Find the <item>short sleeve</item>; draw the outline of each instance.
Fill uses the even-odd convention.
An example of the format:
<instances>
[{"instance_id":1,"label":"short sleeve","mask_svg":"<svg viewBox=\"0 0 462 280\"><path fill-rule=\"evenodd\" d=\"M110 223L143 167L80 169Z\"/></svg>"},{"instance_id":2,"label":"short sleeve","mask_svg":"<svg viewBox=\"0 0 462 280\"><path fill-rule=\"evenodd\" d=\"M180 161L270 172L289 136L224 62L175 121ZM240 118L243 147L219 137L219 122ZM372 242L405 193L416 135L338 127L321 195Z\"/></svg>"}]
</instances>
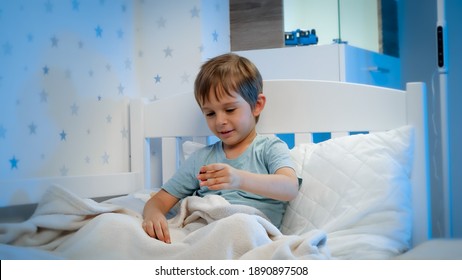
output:
<instances>
[{"instance_id":1,"label":"short sleeve","mask_svg":"<svg viewBox=\"0 0 462 280\"><path fill-rule=\"evenodd\" d=\"M279 169L285 167L291 168L295 170L295 165L292 160L290 156L290 152L287 144L278 138L274 137L269 139L266 145L265 150L265 156L269 174L274 174Z\"/></svg>"},{"instance_id":2,"label":"short sleeve","mask_svg":"<svg viewBox=\"0 0 462 280\"><path fill-rule=\"evenodd\" d=\"M197 163L200 156L200 152L195 152L186 160L181 164L181 168L178 169L174 174L161 188L166 191L172 195L180 199L184 198L193 194L199 187L199 183L196 176L198 170Z\"/></svg>"}]
</instances>

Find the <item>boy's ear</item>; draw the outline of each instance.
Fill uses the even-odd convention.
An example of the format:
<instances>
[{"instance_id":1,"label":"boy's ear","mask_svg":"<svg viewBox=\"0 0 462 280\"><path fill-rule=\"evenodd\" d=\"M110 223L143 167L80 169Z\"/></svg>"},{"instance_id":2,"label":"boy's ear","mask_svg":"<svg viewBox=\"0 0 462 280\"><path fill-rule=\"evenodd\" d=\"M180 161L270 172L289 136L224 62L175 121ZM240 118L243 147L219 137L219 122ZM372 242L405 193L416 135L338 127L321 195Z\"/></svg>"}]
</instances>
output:
<instances>
[{"instance_id":1,"label":"boy's ear","mask_svg":"<svg viewBox=\"0 0 462 280\"><path fill-rule=\"evenodd\" d=\"M253 115L256 117L260 115L260 114L263 110L265 106L266 102L266 96L261 93L260 93L257 98L257 103L256 101L255 107L253 111Z\"/></svg>"}]
</instances>

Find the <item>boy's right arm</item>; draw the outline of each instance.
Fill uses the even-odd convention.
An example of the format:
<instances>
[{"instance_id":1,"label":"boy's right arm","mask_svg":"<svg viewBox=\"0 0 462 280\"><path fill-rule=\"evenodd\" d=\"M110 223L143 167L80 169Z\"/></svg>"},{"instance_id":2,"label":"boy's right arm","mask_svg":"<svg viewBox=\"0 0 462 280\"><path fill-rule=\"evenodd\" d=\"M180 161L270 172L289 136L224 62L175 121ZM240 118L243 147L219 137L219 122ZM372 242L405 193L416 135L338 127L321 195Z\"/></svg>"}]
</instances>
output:
<instances>
[{"instance_id":1,"label":"boy's right arm","mask_svg":"<svg viewBox=\"0 0 462 280\"><path fill-rule=\"evenodd\" d=\"M144 219L142 225L145 232L150 236L166 243L170 243L171 241L167 221L165 215L179 200L179 199L162 189L147 201L144 207L143 214Z\"/></svg>"}]
</instances>

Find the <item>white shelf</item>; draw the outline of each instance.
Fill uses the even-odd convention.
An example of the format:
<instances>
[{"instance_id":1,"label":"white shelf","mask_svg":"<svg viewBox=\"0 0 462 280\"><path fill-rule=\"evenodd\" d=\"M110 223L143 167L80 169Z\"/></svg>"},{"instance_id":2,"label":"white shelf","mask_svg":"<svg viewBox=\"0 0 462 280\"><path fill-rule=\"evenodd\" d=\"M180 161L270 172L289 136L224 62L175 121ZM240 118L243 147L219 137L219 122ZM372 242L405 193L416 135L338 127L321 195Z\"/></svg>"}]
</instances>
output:
<instances>
[{"instance_id":1,"label":"white shelf","mask_svg":"<svg viewBox=\"0 0 462 280\"><path fill-rule=\"evenodd\" d=\"M301 79L324 80L341 81L387 87L401 89L401 79L400 62L399 58L389 56L343 44L334 44L330 45L316 45L242 51L234 52L249 59L258 67L264 79Z\"/></svg>"}]
</instances>

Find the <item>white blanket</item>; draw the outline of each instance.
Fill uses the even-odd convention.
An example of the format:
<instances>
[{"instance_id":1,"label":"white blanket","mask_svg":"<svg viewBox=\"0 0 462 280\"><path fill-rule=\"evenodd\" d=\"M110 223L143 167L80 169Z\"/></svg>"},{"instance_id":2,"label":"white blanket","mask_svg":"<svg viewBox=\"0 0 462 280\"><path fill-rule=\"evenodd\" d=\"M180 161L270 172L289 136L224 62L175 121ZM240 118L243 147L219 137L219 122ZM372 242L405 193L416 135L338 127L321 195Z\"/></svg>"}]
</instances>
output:
<instances>
[{"instance_id":1,"label":"white blanket","mask_svg":"<svg viewBox=\"0 0 462 280\"><path fill-rule=\"evenodd\" d=\"M326 235L323 231L314 230L301 235L284 235L255 208L241 205L231 205L220 196L190 197L183 200L178 215L169 221L172 244L166 244L148 236L141 227L141 214L114 204L98 203L88 199L82 199L59 187L52 187L39 204L33 216L22 224L0 224L0 248L0 259L21 258L31 259L40 258L90 259L329 259L330 255L326 245Z\"/></svg>"}]
</instances>

